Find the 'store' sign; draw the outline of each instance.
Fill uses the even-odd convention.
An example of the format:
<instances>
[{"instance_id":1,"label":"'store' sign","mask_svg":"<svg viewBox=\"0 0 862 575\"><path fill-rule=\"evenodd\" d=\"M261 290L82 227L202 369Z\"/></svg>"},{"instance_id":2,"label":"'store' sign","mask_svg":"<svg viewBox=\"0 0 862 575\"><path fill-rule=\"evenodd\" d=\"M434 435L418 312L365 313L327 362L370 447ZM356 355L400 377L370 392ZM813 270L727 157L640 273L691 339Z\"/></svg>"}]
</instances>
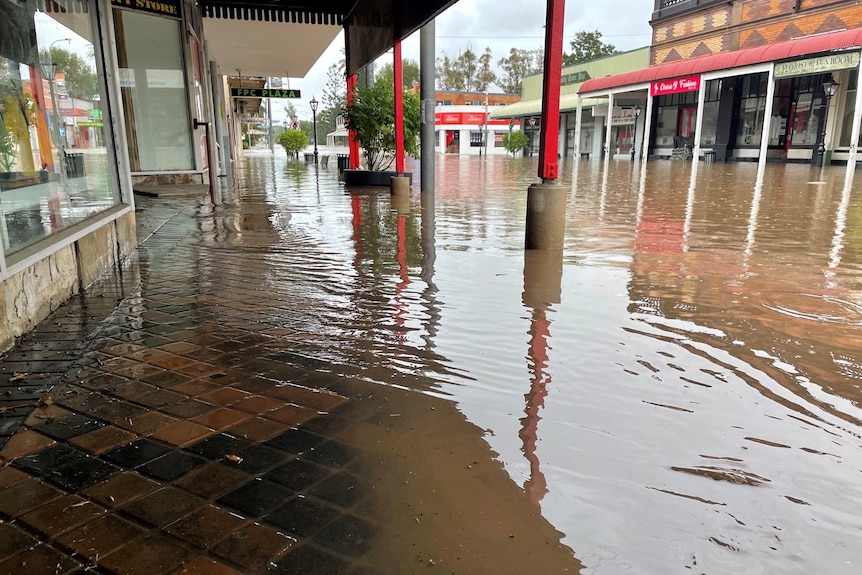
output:
<instances>
[{"instance_id":1,"label":"'store' sign","mask_svg":"<svg viewBox=\"0 0 862 575\"><path fill-rule=\"evenodd\" d=\"M698 91L700 88L701 76L690 76L688 77L657 81L651 83L651 96L658 96L685 92Z\"/></svg>"}]
</instances>

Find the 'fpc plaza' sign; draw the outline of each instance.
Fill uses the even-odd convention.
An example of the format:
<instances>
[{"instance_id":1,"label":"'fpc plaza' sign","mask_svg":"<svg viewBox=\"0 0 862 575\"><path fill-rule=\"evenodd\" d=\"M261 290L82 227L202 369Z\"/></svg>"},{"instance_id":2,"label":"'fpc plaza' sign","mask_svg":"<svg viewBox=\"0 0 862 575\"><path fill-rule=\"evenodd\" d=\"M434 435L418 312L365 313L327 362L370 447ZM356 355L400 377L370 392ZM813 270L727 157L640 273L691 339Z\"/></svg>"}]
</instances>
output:
<instances>
[{"instance_id":1,"label":"'fpc plaza' sign","mask_svg":"<svg viewBox=\"0 0 862 575\"><path fill-rule=\"evenodd\" d=\"M235 87L231 89L231 97L250 98L301 98L301 94L300 90L285 89L279 88L237 88Z\"/></svg>"}]
</instances>

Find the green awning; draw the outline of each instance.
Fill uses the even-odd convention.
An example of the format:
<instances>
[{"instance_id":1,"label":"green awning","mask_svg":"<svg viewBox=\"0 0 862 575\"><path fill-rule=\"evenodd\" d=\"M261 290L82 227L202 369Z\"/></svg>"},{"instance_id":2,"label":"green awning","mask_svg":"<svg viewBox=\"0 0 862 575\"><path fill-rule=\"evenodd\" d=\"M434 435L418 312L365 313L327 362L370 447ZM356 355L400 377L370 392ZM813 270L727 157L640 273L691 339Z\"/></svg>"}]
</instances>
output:
<instances>
[{"instance_id":1,"label":"green awning","mask_svg":"<svg viewBox=\"0 0 862 575\"><path fill-rule=\"evenodd\" d=\"M506 106L496 107L490 112L490 118L495 119L504 119L538 115L541 114L542 103L542 99L537 99L518 102ZM560 112L571 112L577 109L578 94L565 94L560 97ZM598 105L602 105L607 103L607 98L585 98L581 100L583 109L591 108Z\"/></svg>"}]
</instances>

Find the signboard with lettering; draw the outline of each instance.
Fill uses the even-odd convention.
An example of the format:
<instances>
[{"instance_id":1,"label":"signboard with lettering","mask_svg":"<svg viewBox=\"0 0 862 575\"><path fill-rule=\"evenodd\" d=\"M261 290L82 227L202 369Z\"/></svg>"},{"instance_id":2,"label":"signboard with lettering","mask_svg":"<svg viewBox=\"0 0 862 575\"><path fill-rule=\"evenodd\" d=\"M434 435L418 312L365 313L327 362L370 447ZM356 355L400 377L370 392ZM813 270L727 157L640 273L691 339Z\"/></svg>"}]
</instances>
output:
<instances>
[{"instance_id":1,"label":"signboard with lettering","mask_svg":"<svg viewBox=\"0 0 862 575\"><path fill-rule=\"evenodd\" d=\"M659 96L685 92L698 91L700 88L701 76L690 76L686 77L652 82L650 92L651 96Z\"/></svg>"},{"instance_id":2,"label":"signboard with lettering","mask_svg":"<svg viewBox=\"0 0 862 575\"><path fill-rule=\"evenodd\" d=\"M485 112L437 112L435 115L435 124L440 125L485 125ZM509 119L488 119L487 124L492 126L509 125ZM516 124L520 123L516 121Z\"/></svg>"},{"instance_id":3,"label":"signboard with lettering","mask_svg":"<svg viewBox=\"0 0 862 575\"><path fill-rule=\"evenodd\" d=\"M233 87L231 90L231 97L250 98L301 98L301 93L299 89L267 88L239 88Z\"/></svg>"},{"instance_id":4,"label":"signboard with lettering","mask_svg":"<svg viewBox=\"0 0 862 575\"><path fill-rule=\"evenodd\" d=\"M858 67L860 62L860 52L849 52L851 53L836 54L796 61L777 63L775 66L774 77L779 78L815 74L825 72Z\"/></svg>"},{"instance_id":5,"label":"signboard with lettering","mask_svg":"<svg viewBox=\"0 0 862 575\"><path fill-rule=\"evenodd\" d=\"M111 0L113 6L120 8L176 18L182 18L181 0Z\"/></svg>"},{"instance_id":6,"label":"signboard with lettering","mask_svg":"<svg viewBox=\"0 0 862 575\"><path fill-rule=\"evenodd\" d=\"M588 72L584 71L580 71L572 73L563 74L561 78L561 85L569 85L573 84L582 83L591 78Z\"/></svg>"}]
</instances>

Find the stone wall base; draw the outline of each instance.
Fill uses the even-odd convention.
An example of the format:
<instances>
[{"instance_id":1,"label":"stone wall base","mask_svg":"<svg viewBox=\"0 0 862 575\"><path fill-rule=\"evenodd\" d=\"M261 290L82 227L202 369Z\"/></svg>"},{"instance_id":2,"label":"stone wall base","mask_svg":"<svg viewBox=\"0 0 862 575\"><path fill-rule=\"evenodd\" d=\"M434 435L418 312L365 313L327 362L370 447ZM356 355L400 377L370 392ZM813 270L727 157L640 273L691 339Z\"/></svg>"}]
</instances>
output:
<instances>
[{"instance_id":1,"label":"stone wall base","mask_svg":"<svg viewBox=\"0 0 862 575\"><path fill-rule=\"evenodd\" d=\"M90 286L104 273L118 264L136 248L135 213L129 212L82 238L73 244L63 247L45 258L0 283L0 352L5 352L13 346L16 339L31 330L71 297Z\"/></svg>"}]
</instances>

